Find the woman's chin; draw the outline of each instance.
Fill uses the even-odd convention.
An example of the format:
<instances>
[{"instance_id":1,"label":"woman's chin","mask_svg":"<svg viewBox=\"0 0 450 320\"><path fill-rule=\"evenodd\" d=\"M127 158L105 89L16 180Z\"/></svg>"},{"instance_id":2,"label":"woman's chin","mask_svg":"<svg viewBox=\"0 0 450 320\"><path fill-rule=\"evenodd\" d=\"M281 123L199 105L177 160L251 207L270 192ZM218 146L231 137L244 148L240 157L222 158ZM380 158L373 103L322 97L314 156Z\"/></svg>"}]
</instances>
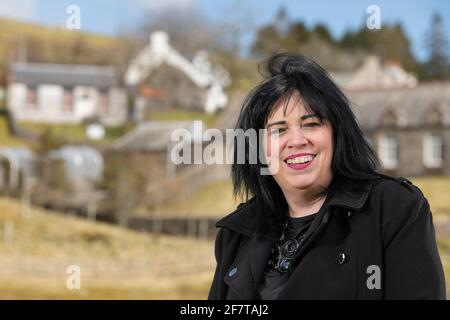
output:
<instances>
[{"instance_id":1,"label":"woman's chin","mask_svg":"<svg viewBox=\"0 0 450 320\"><path fill-rule=\"evenodd\" d=\"M290 186L294 189L301 190L305 190L310 188L313 186L313 182L311 181L305 181L304 179L301 181L293 181L289 182Z\"/></svg>"}]
</instances>

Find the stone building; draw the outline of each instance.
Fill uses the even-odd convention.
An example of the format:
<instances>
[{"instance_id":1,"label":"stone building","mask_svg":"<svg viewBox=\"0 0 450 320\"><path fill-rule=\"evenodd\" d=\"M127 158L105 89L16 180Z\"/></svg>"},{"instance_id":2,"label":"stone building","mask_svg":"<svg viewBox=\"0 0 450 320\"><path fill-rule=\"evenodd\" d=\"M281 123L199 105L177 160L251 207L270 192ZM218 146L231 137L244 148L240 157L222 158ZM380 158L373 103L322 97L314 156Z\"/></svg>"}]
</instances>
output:
<instances>
[{"instance_id":1,"label":"stone building","mask_svg":"<svg viewBox=\"0 0 450 320\"><path fill-rule=\"evenodd\" d=\"M450 175L450 82L435 82L437 83L421 84L413 88L406 87L390 89L355 91L347 92L353 108L362 127L369 141L377 152L383 164L383 169L388 173L405 176L436 175Z\"/></svg>"}]
</instances>

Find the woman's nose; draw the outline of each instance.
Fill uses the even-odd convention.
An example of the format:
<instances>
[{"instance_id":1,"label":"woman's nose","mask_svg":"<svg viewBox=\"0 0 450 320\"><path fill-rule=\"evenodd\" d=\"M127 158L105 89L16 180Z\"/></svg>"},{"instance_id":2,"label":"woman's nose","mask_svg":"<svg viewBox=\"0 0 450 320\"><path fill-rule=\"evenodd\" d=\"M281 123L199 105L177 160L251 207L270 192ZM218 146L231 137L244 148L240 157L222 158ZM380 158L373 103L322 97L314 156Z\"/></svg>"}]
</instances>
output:
<instances>
[{"instance_id":1,"label":"woman's nose","mask_svg":"<svg viewBox=\"0 0 450 320\"><path fill-rule=\"evenodd\" d=\"M292 130L289 132L287 144L288 147L297 147L306 145L308 142L309 141L300 128L296 128L295 130Z\"/></svg>"}]
</instances>

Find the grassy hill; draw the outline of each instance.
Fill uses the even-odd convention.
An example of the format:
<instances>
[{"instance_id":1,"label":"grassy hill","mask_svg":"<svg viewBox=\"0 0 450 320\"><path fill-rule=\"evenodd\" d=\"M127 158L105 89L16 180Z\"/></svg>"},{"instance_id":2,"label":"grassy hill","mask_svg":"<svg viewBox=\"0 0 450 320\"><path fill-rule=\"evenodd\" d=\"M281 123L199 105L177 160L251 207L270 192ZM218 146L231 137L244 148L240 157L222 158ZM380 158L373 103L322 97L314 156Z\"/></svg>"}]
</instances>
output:
<instances>
[{"instance_id":1,"label":"grassy hill","mask_svg":"<svg viewBox=\"0 0 450 320\"><path fill-rule=\"evenodd\" d=\"M29 146L29 143L22 139L17 138L11 135L10 131L9 130L7 121L6 117L2 114L0 112L0 147L6 147L4 146L13 147L18 147Z\"/></svg>"},{"instance_id":2,"label":"grassy hill","mask_svg":"<svg viewBox=\"0 0 450 320\"><path fill-rule=\"evenodd\" d=\"M125 54L130 49L130 45L125 45L123 39L100 35L69 30L63 27L50 27L0 18L0 75L2 75L0 85L5 81L5 72L7 65L10 61L15 61L20 52L26 52L28 62L47 62L56 63L79 64L113 65L118 66L122 64Z\"/></svg>"},{"instance_id":3,"label":"grassy hill","mask_svg":"<svg viewBox=\"0 0 450 320\"><path fill-rule=\"evenodd\" d=\"M170 236L162 236L143 234L100 223L93 223L80 219L36 208L26 209L19 201L0 197L0 277L0 299L183 299L206 299L215 266L213 242ZM69 290L66 285L68 275L66 268L71 265L78 265L81 269L81 290Z\"/></svg>"}]
</instances>

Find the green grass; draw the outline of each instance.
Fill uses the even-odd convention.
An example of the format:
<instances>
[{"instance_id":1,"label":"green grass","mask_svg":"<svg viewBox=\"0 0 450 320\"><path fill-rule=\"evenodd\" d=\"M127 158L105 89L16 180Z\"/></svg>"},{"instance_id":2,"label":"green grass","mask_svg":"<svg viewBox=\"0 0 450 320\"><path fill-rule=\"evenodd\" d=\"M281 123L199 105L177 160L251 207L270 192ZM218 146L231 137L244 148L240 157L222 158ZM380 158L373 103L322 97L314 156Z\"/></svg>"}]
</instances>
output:
<instances>
[{"instance_id":1,"label":"green grass","mask_svg":"<svg viewBox=\"0 0 450 320\"><path fill-rule=\"evenodd\" d=\"M202 120L205 124L205 126L210 127L214 127L215 124L219 117L219 115L214 113L212 114L208 114L203 112L197 111L175 110L164 110L150 111L148 115L147 120Z\"/></svg>"},{"instance_id":2,"label":"green grass","mask_svg":"<svg viewBox=\"0 0 450 320\"><path fill-rule=\"evenodd\" d=\"M14 147L29 146L29 143L21 139L11 136L10 132L9 131L7 122L6 118L2 115L0 115L0 146L5 147L5 146L10 147Z\"/></svg>"},{"instance_id":3,"label":"green grass","mask_svg":"<svg viewBox=\"0 0 450 320\"><path fill-rule=\"evenodd\" d=\"M20 127L28 130L34 132L39 135L45 133L49 134L49 138L53 141L59 141L60 144L67 143L83 143L90 144L95 146L109 143L125 134L133 129L133 125L128 125L116 127L106 127L104 139L96 141L88 139L86 135L87 124L75 124L71 125L61 124L47 124L26 122L22 122L18 124ZM17 147L21 146L26 147L32 147L34 144L29 141L12 136L9 131L7 121L5 115L0 115L0 146L13 147Z\"/></svg>"},{"instance_id":4,"label":"green grass","mask_svg":"<svg viewBox=\"0 0 450 320\"><path fill-rule=\"evenodd\" d=\"M88 125L84 124L49 124L25 122L22 122L18 124L24 128L40 134L47 132L52 140L60 141L66 143L85 143L95 145L99 145L111 142L129 131L133 128L131 125L118 127L105 127L105 135L104 139L96 141L94 140L89 140L86 135L86 129Z\"/></svg>"}]
</instances>

